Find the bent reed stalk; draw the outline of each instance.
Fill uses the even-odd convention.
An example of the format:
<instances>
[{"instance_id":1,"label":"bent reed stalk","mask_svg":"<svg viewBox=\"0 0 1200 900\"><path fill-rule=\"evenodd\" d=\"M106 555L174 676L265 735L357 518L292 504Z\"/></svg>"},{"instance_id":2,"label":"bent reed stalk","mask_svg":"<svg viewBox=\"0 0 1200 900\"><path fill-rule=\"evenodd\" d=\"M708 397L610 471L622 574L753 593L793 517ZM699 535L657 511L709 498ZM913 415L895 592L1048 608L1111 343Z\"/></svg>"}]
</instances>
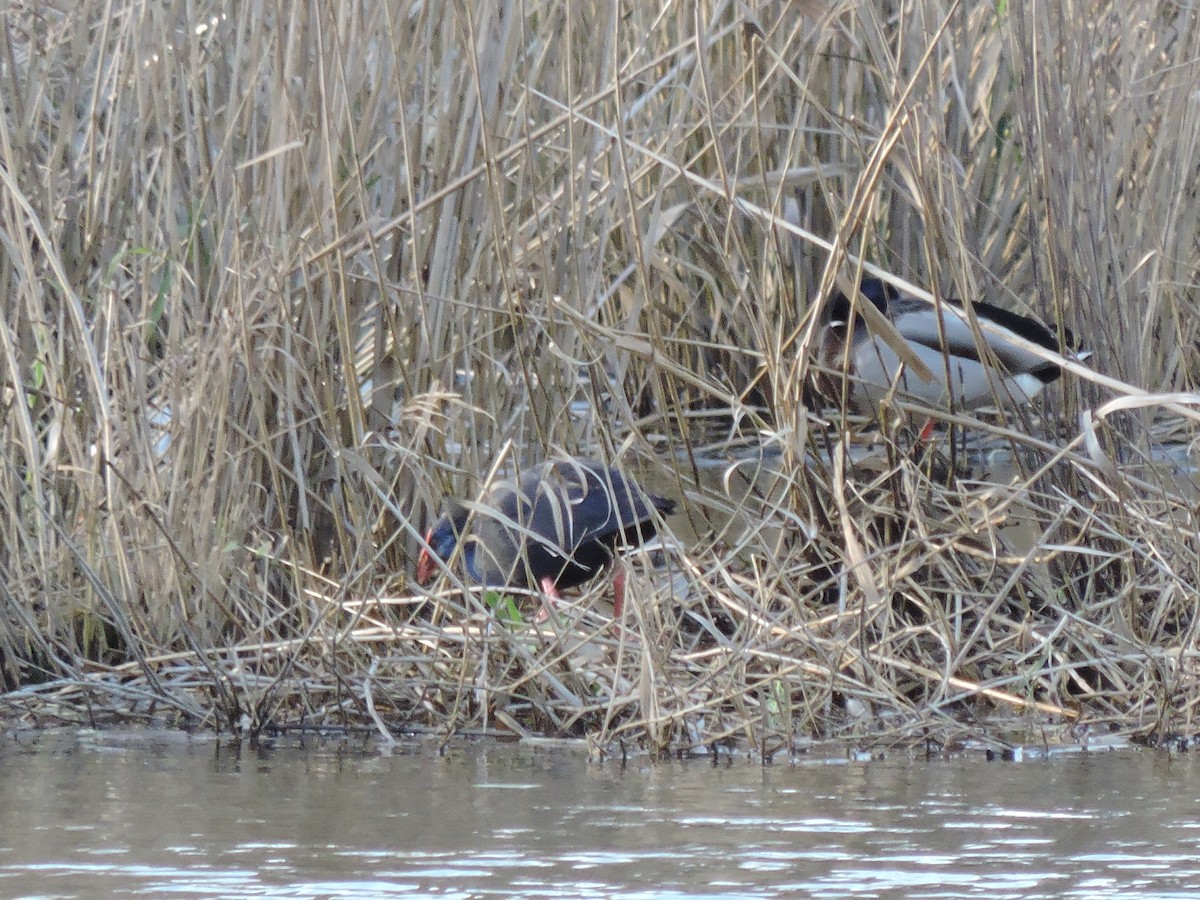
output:
<instances>
[{"instance_id":1,"label":"bent reed stalk","mask_svg":"<svg viewBox=\"0 0 1200 900\"><path fill-rule=\"evenodd\" d=\"M598 3L326 6L109 6L11 3L5 13L0 181L4 457L0 464L0 707L13 724L144 722L251 733L298 727L587 737L601 753L748 746L765 760L823 738L866 744L1073 741L1110 729L1157 740L1194 732L1198 571L1196 503L1187 457L1196 435L1198 206L1194 200L1200 24L1183 9L1148 3L1063 5L1046 15L1011 4L700 3L663 9ZM941 409L949 474L912 455L910 403L888 401L872 427L811 393L824 304L862 265L948 297L983 298L1075 333L1095 356L1051 387L1038 407L974 416ZM613 630L596 585L537 625L538 597L500 594L448 576L423 593L410 577L424 528L444 495L472 497L494 477L559 450L618 462L681 503L661 550L634 556L624 626Z\"/></svg>"}]
</instances>

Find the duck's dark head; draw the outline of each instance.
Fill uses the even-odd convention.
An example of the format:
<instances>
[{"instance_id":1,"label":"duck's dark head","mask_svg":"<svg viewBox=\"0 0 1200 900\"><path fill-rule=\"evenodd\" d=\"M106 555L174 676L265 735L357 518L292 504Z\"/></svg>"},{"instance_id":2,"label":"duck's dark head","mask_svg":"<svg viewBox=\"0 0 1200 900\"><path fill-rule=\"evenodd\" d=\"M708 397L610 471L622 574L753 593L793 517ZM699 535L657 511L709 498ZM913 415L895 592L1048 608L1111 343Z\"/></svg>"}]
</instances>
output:
<instances>
[{"instance_id":1,"label":"duck's dark head","mask_svg":"<svg viewBox=\"0 0 1200 900\"><path fill-rule=\"evenodd\" d=\"M900 294L892 285L875 277L862 277L859 288L861 295L871 302L882 313L887 314L889 302L899 298ZM850 299L839 290L833 296L830 302L828 315L831 322L840 325L849 325L852 305Z\"/></svg>"},{"instance_id":2,"label":"duck's dark head","mask_svg":"<svg viewBox=\"0 0 1200 900\"><path fill-rule=\"evenodd\" d=\"M862 277L859 288L861 293L881 312L886 313L890 302L897 300L901 296L898 290L889 283L874 277Z\"/></svg>"},{"instance_id":3,"label":"duck's dark head","mask_svg":"<svg viewBox=\"0 0 1200 900\"><path fill-rule=\"evenodd\" d=\"M416 566L415 574L417 583L423 586L432 581L439 568L437 560L445 562L451 559L466 525L468 511L456 503L447 502L445 510L429 529L425 537L425 546L421 549ZM474 546L470 542L462 549L468 570L472 569Z\"/></svg>"}]
</instances>

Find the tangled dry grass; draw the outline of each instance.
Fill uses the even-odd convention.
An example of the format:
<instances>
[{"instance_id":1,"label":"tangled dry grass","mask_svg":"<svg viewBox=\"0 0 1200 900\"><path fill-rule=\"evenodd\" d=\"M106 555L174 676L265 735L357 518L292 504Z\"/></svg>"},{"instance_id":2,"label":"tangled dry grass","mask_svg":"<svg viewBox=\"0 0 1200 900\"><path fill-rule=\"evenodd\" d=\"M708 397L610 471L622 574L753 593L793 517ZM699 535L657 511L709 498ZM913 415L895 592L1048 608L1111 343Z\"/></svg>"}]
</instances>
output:
<instances>
[{"instance_id":1,"label":"tangled dry grass","mask_svg":"<svg viewBox=\"0 0 1200 900\"><path fill-rule=\"evenodd\" d=\"M305 726L590 737L597 746L679 751L735 740L771 755L817 737L869 742L1077 740L1109 728L1154 738L1191 733L1199 690L1197 506L1187 461L1197 428L1200 120L1200 24L1186 6L1152 3L1021 4L808 2L367 4L97 4L8 4L0 124L3 458L0 462L0 710L33 723L128 720L239 731ZM805 397L822 303L860 262L947 293L983 297L1083 334L1097 368L1074 367L1034 413L955 420L976 447L941 478L908 454L909 411L888 409L877 448L861 453L858 423ZM682 504L662 551L636 559L626 627L611 629L599 586L543 626L531 624L534 600L506 600L445 581L428 594L409 580L421 529L444 493L469 494L498 462L537 459L555 447L620 461ZM989 471L980 447L1006 448L1013 465Z\"/></svg>"}]
</instances>

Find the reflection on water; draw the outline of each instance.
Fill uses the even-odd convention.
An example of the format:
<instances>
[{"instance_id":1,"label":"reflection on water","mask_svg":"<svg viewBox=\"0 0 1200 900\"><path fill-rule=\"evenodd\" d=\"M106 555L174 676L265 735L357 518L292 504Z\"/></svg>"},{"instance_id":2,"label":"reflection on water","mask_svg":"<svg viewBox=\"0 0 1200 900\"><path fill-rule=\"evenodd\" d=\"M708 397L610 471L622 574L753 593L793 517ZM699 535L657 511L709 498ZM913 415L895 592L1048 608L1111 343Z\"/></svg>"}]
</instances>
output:
<instances>
[{"instance_id":1,"label":"reflection on water","mask_svg":"<svg viewBox=\"0 0 1200 900\"><path fill-rule=\"evenodd\" d=\"M569 752L495 746L454 750L442 758L424 748L389 758L373 757L343 743L251 754L168 738L127 741L105 734L83 743L56 738L0 742L0 894L9 897L87 897L111 894L205 897L775 897L1183 897L1200 887L1200 762L1146 751L1079 755L1018 763L985 762L982 753L946 761L812 761L768 768L738 762L714 768L701 761L637 765L595 764Z\"/></svg>"}]
</instances>

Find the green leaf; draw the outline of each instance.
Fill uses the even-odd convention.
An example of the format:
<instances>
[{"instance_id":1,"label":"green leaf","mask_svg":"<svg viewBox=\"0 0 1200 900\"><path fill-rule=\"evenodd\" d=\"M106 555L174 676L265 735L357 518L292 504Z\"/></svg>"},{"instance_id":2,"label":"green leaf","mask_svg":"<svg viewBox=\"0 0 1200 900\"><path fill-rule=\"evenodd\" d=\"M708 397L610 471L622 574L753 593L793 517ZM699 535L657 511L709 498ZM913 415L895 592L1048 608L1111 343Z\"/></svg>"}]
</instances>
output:
<instances>
[{"instance_id":1,"label":"green leaf","mask_svg":"<svg viewBox=\"0 0 1200 900\"><path fill-rule=\"evenodd\" d=\"M484 600L485 604L502 624L509 626L515 626L524 624L524 618L521 614L515 600L512 596L489 590L485 595Z\"/></svg>"}]
</instances>

